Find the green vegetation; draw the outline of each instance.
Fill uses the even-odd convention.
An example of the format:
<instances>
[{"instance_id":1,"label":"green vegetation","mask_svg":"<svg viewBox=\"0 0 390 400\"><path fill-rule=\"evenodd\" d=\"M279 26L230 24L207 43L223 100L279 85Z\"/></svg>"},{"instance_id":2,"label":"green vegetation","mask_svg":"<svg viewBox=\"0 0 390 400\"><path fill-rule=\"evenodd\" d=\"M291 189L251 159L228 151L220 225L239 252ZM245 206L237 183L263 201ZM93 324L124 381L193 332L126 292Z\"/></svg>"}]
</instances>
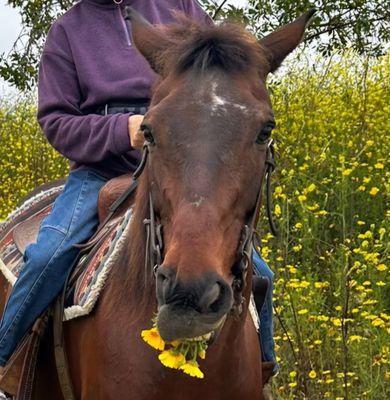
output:
<instances>
[{"instance_id":1,"label":"green vegetation","mask_svg":"<svg viewBox=\"0 0 390 400\"><path fill-rule=\"evenodd\" d=\"M32 101L25 101L4 101L0 106L0 220L5 218L8 214L26 194L39 185L66 175L68 163L50 147L40 129L36 119L36 107Z\"/></svg>"},{"instance_id":2,"label":"green vegetation","mask_svg":"<svg viewBox=\"0 0 390 400\"><path fill-rule=\"evenodd\" d=\"M333 61L321 59L309 67L292 66L282 78L273 80L270 85L278 127L275 134L279 156L274 185L274 207L280 229L280 237L274 238L268 234L266 218L258 225L262 235L262 254L275 271L275 302L277 315L275 336L281 371L273 382L278 399L326 399L375 400L388 398L390 375L388 368L390 357L389 334L390 330L388 265L388 218L390 211L385 208L390 185L387 161L389 152L389 82L390 56L374 60L350 55L341 58L335 55ZM0 110L0 217L4 218L25 194L36 185L66 174L67 164L46 143L35 121L35 108L29 103L22 102L15 105L3 105Z\"/></svg>"},{"instance_id":3,"label":"green vegetation","mask_svg":"<svg viewBox=\"0 0 390 400\"><path fill-rule=\"evenodd\" d=\"M318 10L315 17L311 22L305 41L324 54L331 54L334 49L343 50L348 47L353 49L359 53L375 55L383 54L390 37L389 22L390 18L388 0L315 0L247 0L245 6L233 6L226 0L199 0L199 2L208 13L216 19L223 18L235 19L246 24L256 35L262 36L293 20L299 15L314 7ZM18 10L21 16L23 29L13 48L9 54L0 54L0 77L22 90L32 89L36 82L40 56L47 33L52 23L75 3L75 0L8 0L7 3Z\"/></svg>"}]
</instances>

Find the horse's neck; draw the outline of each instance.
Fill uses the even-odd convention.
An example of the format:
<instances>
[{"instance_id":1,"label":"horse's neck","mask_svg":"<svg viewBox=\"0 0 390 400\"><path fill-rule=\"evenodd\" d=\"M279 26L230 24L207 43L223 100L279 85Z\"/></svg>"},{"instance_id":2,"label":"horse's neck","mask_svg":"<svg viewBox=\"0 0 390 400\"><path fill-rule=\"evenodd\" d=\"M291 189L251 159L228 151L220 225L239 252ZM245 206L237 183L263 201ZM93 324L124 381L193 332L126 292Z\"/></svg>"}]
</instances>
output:
<instances>
[{"instance_id":1,"label":"horse's neck","mask_svg":"<svg viewBox=\"0 0 390 400\"><path fill-rule=\"evenodd\" d=\"M138 238L132 238L132 232L145 228L139 223L137 227L131 226L127 227L128 231L117 258L117 263L111 274L110 284L107 288L109 295L112 299L113 307L122 309L125 308L137 319L147 314L150 319L157 308L155 292L155 285L153 277L153 271L150 271L149 265L145 266L145 253L146 243Z\"/></svg>"}]
</instances>

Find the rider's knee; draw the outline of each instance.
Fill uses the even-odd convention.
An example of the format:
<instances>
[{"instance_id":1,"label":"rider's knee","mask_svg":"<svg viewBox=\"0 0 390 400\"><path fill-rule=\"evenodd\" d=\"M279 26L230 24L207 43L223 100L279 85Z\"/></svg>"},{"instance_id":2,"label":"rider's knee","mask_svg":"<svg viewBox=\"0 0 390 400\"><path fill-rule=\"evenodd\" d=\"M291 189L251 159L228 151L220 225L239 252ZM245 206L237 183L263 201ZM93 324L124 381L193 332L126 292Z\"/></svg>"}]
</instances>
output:
<instances>
[{"instance_id":1,"label":"rider's knee","mask_svg":"<svg viewBox=\"0 0 390 400\"><path fill-rule=\"evenodd\" d=\"M56 229L48 227L41 227L36 243L29 245L26 249L24 255L24 261L36 267L41 268L47 265L53 258L53 257L60 256L62 246L66 237L65 233Z\"/></svg>"}]
</instances>

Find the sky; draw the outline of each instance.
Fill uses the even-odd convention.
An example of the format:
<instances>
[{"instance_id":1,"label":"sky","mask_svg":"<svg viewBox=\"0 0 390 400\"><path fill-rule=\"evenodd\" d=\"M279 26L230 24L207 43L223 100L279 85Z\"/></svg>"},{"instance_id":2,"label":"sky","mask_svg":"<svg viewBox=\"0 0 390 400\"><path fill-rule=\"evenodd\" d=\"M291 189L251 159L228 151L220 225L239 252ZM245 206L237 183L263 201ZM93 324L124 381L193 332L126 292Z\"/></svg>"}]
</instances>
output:
<instances>
[{"instance_id":1,"label":"sky","mask_svg":"<svg viewBox=\"0 0 390 400\"><path fill-rule=\"evenodd\" d=\"M21 19L17 11L8 5L6 0L0 0L0 54L8 54L11 49L13 44L21 30ZM244 5L248 2L245 0L230 0L226 3L237 5ZM9 89L8 85L6 85L0 78L0 94Z\"/></svg>"}]
</instances>

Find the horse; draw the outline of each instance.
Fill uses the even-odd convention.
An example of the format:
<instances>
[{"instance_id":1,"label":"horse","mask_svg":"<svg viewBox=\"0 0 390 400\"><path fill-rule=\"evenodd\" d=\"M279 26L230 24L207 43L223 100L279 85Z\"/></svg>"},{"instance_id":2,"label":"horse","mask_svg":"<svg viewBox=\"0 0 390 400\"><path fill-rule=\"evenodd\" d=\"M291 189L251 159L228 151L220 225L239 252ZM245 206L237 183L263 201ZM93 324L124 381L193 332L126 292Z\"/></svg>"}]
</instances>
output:
<instances>
[{"instance_id":1,"label":"horse","mask_svg":"<svg viewBox=\"0 0 390 400\"><path fill-rule=\"evenodd\" d=\"M70 374L75 397L82 400L132 399L137 400L197 400L201 399L226 400L263 400L261 354L257 332L248 311L253 275L241 266L250 267L250 253L242 250L249 248L251 235L245 228L256 222L271 133L275 123L266 86L267 75L277 69L287 55L299 45L313 10L259 40L238 24L228 23L212 26L202 26L182 16L174 24L162 27L152 26L130 7L128 16L131 21L133 43L159 77L153 89L150 108L142 125L145 138L145 161L139 178L129 236L121 249L121 254L111 272L103 292L93 312L87 317L72 320L64 324L64 337ZM159 332L165 341L201 336L212 332L213 338L202 366L205 376L203 380L195 379L162 366L153 350L142 341L140 332L150 326L155 312ZM45 340L39 360L33 399L63 400L56 371L50 334ZM148 243L161 236L164 241L160 256L155 266L147 260ZM152 225L146 233L144 221L152 216L162 228L162 235ZM4 304L6 285L2 276L0 304Z\"/></svg>"}]
</instances>

